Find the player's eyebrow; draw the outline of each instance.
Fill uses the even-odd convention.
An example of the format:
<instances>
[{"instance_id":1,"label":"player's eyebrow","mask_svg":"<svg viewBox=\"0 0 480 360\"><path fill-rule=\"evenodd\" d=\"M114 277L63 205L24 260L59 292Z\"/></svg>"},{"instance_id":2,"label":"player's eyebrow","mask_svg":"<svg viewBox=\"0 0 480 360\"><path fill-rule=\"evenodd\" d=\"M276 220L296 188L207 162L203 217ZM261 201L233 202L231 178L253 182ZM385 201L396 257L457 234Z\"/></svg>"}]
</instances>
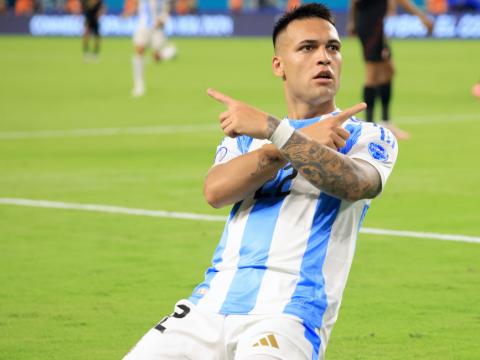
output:
<instances>
[{"instance_id":1,"label":"player's eyebrow","mask_svg":"<svg viewBox=\"0 0 480 360\"><path fill-rule=\"evenodd\" d=\"M317 46L321 43L319 40L311 39L307 39L303 40L297 44L297 47L308 45L313 46ZM339 47L341 47L341 42L337 39L329 39L326 44L329 45L336 45Z\"/></svg>"},{"instance_id":2,"label":"player's eyebrow","mask_svg":"<svg viewBox=\"0 0 480 360\"><path fill-rule=\"evenodd\" d=\"M310 39L307 39L303 40L297 44L297 46L312 45L318 45L319 43L319 41L317 40Z\"/></svg>"}]
</instances>

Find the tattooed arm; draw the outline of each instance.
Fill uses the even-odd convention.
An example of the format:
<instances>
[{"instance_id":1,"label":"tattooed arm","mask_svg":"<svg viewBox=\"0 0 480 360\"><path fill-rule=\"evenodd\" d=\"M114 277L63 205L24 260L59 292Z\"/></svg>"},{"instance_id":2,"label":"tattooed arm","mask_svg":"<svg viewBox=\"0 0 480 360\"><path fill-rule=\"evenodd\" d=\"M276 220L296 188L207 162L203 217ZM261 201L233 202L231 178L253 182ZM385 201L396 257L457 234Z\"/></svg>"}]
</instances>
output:
<instances>
[{"instance_id":1,"label":"tattooed arm","mask_svg":"<svg viewBox=\"0 0 480 360\"><path fill-rule=\"evenodd\" d=\"M365 161L350 158L332 149L318 141L318 137L324 132L322 128L324 120L312 126L311 131L295 131L290 138L279 151L292 165L304 177L313 185L323 191L333 196L350 201L354 201L365 198L372 198L380 193L382 184L379 172L370 164ZM225 134L232 137L240 135L246 135L260 139L269 139L281 121L274 117L217 91L209 89L208 94L226 106L228 110L220 115L220 124ZM365 104L361 103L328 119L333 128L338 127L345 121L365 108Z\"/></svg>"},{"instance_id":2,"label":"tattooed arm","mask_svg":"<svg viewBox=\"0 0 480 360\"><path fill-rule=\"evenodd\" d=\"M354 201L366 198L373 198L381 192L381 178L379 172L370 164L365 161L350 158L316 141L315 133L304 135L296 130L280 150L283 155L301 175L317 188L333 196L350 201ZM332 123L338 126L355 114L364 109L364 104L362 103L344 111L339 114L328 119ZM279 124L279 120L268 115L267 120L269 129ZM272 132L267 132L266 136L271 137ZM307 136L313 134L313 139Z\"/></svg>"},{"instance_id":3,"label":"tattooed arm","mask_svg":"<svg viewBox=\"0 0 480 360\"><path fill-rule=\"evenodd\" d=\"M282 154L289 160L294 168L313 185L323 191L333 196L350 201L354 201L365 198L373 198L381 192L381 179L377 170L371 165L364 161L360 160L352 159L317 142L308 138L300 133L296 131L281 149Z\"/></svg>"},{"instance_id":4,"label":"tattooed arm","mask_svg":"<svg viewBox=\"0 0 480 360\"><path fill-rule=\"evenodd\" d=\"M275 146L268 144L256 150L240 156L231 160L226 163L217 165L210 169L205 180L204 187L204 197L211 206L218 208L235 203L242 200L251 195L267 181L274 177L280 168L281 168L287 163Z\"/></svg>"}]
</instances>

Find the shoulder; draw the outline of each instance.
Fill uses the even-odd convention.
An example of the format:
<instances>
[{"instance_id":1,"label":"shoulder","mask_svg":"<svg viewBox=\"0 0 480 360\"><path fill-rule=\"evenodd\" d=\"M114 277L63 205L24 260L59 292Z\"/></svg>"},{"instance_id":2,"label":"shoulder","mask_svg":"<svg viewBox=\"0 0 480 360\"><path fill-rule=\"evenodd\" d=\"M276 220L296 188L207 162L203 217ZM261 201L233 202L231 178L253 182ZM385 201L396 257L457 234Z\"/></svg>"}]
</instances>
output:
<instances>
[{"instance_id":1,"label":"shoulder","mask_svg":"<svg viewBox=\"0 0 480 360\"><path fill-rule=\"evenodd\" d=\"M396 152L398 146L396 138L391 131L377 124L361 121L353 117L344 123L344 127L350 134L350 136L345 147L339 150L344 154L348 154L354 147L358 148L360 146L371 152L371 151L375 152L375 149L388 149Z\"/></svg>"}]
</instances>

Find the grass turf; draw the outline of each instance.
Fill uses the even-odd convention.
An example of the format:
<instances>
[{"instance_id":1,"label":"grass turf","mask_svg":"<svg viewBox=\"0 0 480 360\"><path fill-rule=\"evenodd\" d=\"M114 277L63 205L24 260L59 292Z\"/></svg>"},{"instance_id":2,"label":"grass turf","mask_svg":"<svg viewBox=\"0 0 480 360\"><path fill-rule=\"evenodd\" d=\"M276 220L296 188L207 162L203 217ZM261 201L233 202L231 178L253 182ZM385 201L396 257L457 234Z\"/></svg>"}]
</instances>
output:
<instances>
[{"instance_id":1,"label":"grass turf","mask_svg":"<svg viewBox=\"0 0 480 360\"><path fill-rule=\"evenodd\" d=\"M223 224L8 206L0 207L0 359L103 359L120 358L157 319L170 312L175 301L186 296L201 279L220 234ZM174 62L147 66L147 97L131 99L131 45L128 39L105 39L100 63L82 63L79 39L42 39L1 37L0 132L216 123L221 106L205 96L205 89L211 86L281 117L285 111L280 81L270 74L271 47L268 39L178 39L180 55ZM469 94L471 86L478 78L480 50L474 41L402 41L393 43L397 72L392 113L397 123L413 133L412 141L401 143L399 160L384 194L374 202L364 224L369 227L461 234L479 236L480 172L476 152L480 102ZM479 352L480 310L478 290L480 283L480 245L368 235L362 233L337 324L328 349L329 359L477 359ZM0 140L0 196L215 214L227 213L208 208L201 196L202 182L222 133L204 130L198 133ZM344 59L343 79L337 105L345 108L359 100L363 70L357 42L346 39L342 51Z\"/></svg>"}]
</instances>

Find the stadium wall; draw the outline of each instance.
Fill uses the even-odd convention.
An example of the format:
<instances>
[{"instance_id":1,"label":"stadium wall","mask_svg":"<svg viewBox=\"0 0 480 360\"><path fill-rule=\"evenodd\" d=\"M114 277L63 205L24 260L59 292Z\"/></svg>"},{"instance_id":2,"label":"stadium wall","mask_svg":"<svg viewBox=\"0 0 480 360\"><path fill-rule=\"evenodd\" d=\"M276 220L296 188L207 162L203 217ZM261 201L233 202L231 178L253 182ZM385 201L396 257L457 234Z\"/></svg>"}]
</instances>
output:
<instances>
[{"instance_id":1,"label":"stadium wall","mask_svg":"<svg viewBox=\"0 0 480 360\"><path fill-rule=\"evenodd\" d=\"M270 36L272 27L278 15L269 13L235 14L222 13L220 14L201 14L178 16L172 16L166 27L167 34L171 36L186 37L219 37L242 36ZM81 36L83 29L83 17L78 15L43 15L23 16L5 15L0 17L0 34L20 34L36 36ZM480 39L480 13L474 12L472 13L449 13L436 16L432 37L437 38L455 38ZM427 36L427 31L418 18L407 14L403 14L390 17L386 21L385 31L390 38L423 38ZM108 14L101 17L101 32L103 36L131 36L136 26L138 19L134 17L126 18L118 15ZM347 12L337 12L336 16L338 28L341 36L346 36L345 32L347 16Z\"/></svg>"}]
</instances>

